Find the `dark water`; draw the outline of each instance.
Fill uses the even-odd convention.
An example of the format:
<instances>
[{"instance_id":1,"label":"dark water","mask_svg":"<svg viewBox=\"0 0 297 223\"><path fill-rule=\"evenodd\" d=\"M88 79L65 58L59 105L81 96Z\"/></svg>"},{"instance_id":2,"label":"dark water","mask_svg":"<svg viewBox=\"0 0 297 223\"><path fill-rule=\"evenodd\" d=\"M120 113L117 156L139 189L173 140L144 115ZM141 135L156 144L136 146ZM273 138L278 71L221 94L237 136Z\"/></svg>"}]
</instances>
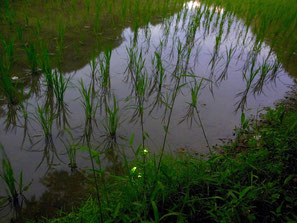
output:
<instances>
[{"instance_id":1,"label":"dark water","mask_svg":"<svg viewBox=\"0 0 297 223\"><path fill-rule=\"evenodd\" d=\"M144 61L144 70L150 84L147 91L145 103L144 127L149 136L146 143L151 153L160 151L164 136L163 119L166 106L160 102L153 106L158 100L158 92L152 89L156 74L154 65L155 51L160 53L166 76L162 88L162 96L170 95L174 86L172 78L178 59L177 49L180 44L190 56L183 55L181 63L185 74L207 78L198 97L200 113L210 145L220 143L222 139L232 138L234 127L240 125L241 110L248 114L255 114L267 106L273 106L275 101L284 97L294 78L286 71L269 45L264 42L258 43L251 29L246 27L243 21L229 14L220 8L206 8L198 2L190 1L178 12L167 18L138 29L137 33L129 27L124 29L116 39L116 44L111 53L110 70L110 88L105 95L99 80L99 72L92 76L91 64L85 64L82 68L63 73L64 77L70 78L70 82L65 94L65 108L59 111L55 106L55 97L48 92L43 75L33 78L26 76L21 78L27 85L24 92L29 96L25 101L28 110L29 118L26 123L20 110L15 106L9 106L1 97L0 124L0 140L14 168L16 177L22 170L25 183L33 180L31 186L25 195L34 203L34 199L38 201L31 208L33 215L49 215L62 207L78 204L80 198L85 198L83 176L77 172L71 173L65 145L74 144L84 144L85 122L85 113L81 102L80 81L82 80L85 86L93 85L93 89L96 94L95 103L98 107L92 126L90 145L99 151L107 151L102 158L102 164L109 172L118 174L121 170L121 154L123 148L129 159L134 157L126 139L135 134L133 145L136 149L141 142L141 129L139 117L133 118L135 106L134 88L128 68L129 61L128 50L134 51L136 55L142 55ZM191 118L181 122L187 114L187 102L192 102L190 89L195 79L191 76L183 79L183 83L187 83L178 94L172 115L172 120L166 145L166 151L173 153L184 151L195 153L207 153L208 151L200 126L196 121L191 124ZM109 150L106 145L104 124L106 119L103 100L107 98L111 106L113 94L119 103L120 125L118 129L117 149ZM53 123L52 136L52 143L47 143L35 116L38 104L41 108L46 105L58 114ZM78 169L84 169L91 165L86 151L77 151L76 158ZM249 89L248 79L252 69L258 72ZM96 61L103 60L104 52L96 54ZM5 186L1 180L1 195L5 195ZM41 213L45 208L49 209L48 213ZM29 91L36 88L35 94ZM231 52L229 60L227 52Z\"/></svg>"}]
</instances>

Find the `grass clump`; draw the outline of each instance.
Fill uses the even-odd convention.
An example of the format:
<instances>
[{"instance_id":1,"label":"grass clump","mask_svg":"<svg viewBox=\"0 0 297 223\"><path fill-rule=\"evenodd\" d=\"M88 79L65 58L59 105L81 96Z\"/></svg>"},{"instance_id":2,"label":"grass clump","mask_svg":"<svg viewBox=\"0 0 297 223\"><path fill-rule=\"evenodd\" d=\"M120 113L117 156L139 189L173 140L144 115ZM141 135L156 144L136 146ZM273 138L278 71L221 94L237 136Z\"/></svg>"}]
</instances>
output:
<instances>
[{"instance_id":1,"label":"grass clump","mask_svg":"<svg viewBox=\"0 0 297 223\"><path fill-rule=\"evenodd\" d=\"M157 175L157 156L148 156L146 162L146 184L144 188L142 177L143 168L141 155L131 162L126 162L126 174L120 177L110 177L105 186L109 188L109 203L105 202L104 195L101 204L104 222L157 222L161 221L168 222L237 222L246 221L269 222L285 222L296 221L297 217L294 212L297 202L296 186L297 177L296 164L297 132L297 113L288 113L281 107L276 109L269 109L260 122L252 122L244 117L243 126L237 131L237 139L219 148L217 153L209 154L207 159L187 154L177 157L170 155L164 155L160 167L160 171ZM53 219L48 222L98 222L99 216L98 207L91 197L80 208L61 218ZM143 194L146 194L146 199L143 199Z\"/></svg>"}]
</instances>

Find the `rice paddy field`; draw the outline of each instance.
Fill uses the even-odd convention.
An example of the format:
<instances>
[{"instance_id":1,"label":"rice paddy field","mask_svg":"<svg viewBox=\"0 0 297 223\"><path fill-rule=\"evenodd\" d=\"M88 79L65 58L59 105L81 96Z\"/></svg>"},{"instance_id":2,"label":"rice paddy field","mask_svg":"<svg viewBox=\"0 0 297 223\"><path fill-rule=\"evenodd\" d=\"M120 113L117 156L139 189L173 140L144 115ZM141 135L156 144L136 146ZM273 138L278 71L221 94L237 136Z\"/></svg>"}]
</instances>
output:
<instances>
[{"instance_id":1,"label":"rice paddy field","mask_svg":"<svg viewBox=\"0 0 297 223\"><path fill-rule=\"evenodd\" d=\"M61 208L69 210L88 198L90 189L90 178L94 180L98 196L98 177L107 174L118 176L124 175L126 163L140 155L145 163L146 155L159 154L158 171L164 154L178 155L188 153L197 156L214 153L213 147L234 138L234 127L242 125L243 117L251 115L257 117L267 107L273 107L276 102L285 98L291 87L296 85L297 69L297 0L200 0L44 0L40 1L26 0L0 0L0 141L2 164L0 187L0 222L8 222L19 217L14 209L25 208L25 218L32 219L54 216Z\"/></svg>"}]
</instances>

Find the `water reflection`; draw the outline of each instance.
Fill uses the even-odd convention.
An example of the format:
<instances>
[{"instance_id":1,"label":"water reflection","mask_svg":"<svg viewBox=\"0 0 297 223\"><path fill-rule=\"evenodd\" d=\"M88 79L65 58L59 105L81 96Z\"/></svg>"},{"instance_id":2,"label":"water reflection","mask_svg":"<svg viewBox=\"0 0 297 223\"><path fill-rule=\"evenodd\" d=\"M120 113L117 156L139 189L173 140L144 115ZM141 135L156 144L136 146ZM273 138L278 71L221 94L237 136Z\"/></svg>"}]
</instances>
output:
<instances>
[{"instance_id":1,"label":"water reflection","mask_svg":"<svg viewBox=\"0 0 297 223\"><path fill-rule=\"evenodd\" d=\"M89 195L88 185L84 175L77 171L70 173L64 170L55 170L50 172L45 176L40 179L41 184L46 187L46 189L39 198L33 196L25 202L25 206L23 210L23 219L31 219L37 221L42 217L46 217L48 218L56 216L58 212L64 212L66 213L72 210L72 208L81 204L81 201L87 199Z\"/></svg>"}]
</instances>

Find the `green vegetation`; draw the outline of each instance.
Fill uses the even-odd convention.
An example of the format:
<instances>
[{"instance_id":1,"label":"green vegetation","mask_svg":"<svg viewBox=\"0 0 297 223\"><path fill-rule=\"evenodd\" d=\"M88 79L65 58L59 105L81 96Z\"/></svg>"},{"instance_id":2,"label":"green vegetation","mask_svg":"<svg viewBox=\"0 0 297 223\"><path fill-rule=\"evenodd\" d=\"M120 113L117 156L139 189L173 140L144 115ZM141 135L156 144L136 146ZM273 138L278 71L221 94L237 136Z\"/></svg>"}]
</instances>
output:
<instances>
[{"instance_id":1,"label":"green vegetation","mask_svg":"<svg viewBox=\"0 0 297 223\"><path fill-rule=\"evenodd\" d=\"M297 220L294 210L297 204L296 184L297 176L296 162L297 132L297 112L287 112L281 107L274 110L269 108L260 120L249 120L242 116L242 126L236 130L236 139L228 145L217 148L219 153L204 157L188 154L182 155L177 158L171 155L164 155L158 175L157 156L147 154L145 167L146 173L146 183L142 180L143 168L142 155L137 156L133 161L126 163L126 173L121 176L107 176L106 185L109 189L107 194L102 195L102 209L104 222L195 222L199 221L230 222L252 221L263 222L293 222ZM99 215L97 203L91 198L79 208L63 217L48 222L98 222Z\"/></svg>"}]
</instances>

